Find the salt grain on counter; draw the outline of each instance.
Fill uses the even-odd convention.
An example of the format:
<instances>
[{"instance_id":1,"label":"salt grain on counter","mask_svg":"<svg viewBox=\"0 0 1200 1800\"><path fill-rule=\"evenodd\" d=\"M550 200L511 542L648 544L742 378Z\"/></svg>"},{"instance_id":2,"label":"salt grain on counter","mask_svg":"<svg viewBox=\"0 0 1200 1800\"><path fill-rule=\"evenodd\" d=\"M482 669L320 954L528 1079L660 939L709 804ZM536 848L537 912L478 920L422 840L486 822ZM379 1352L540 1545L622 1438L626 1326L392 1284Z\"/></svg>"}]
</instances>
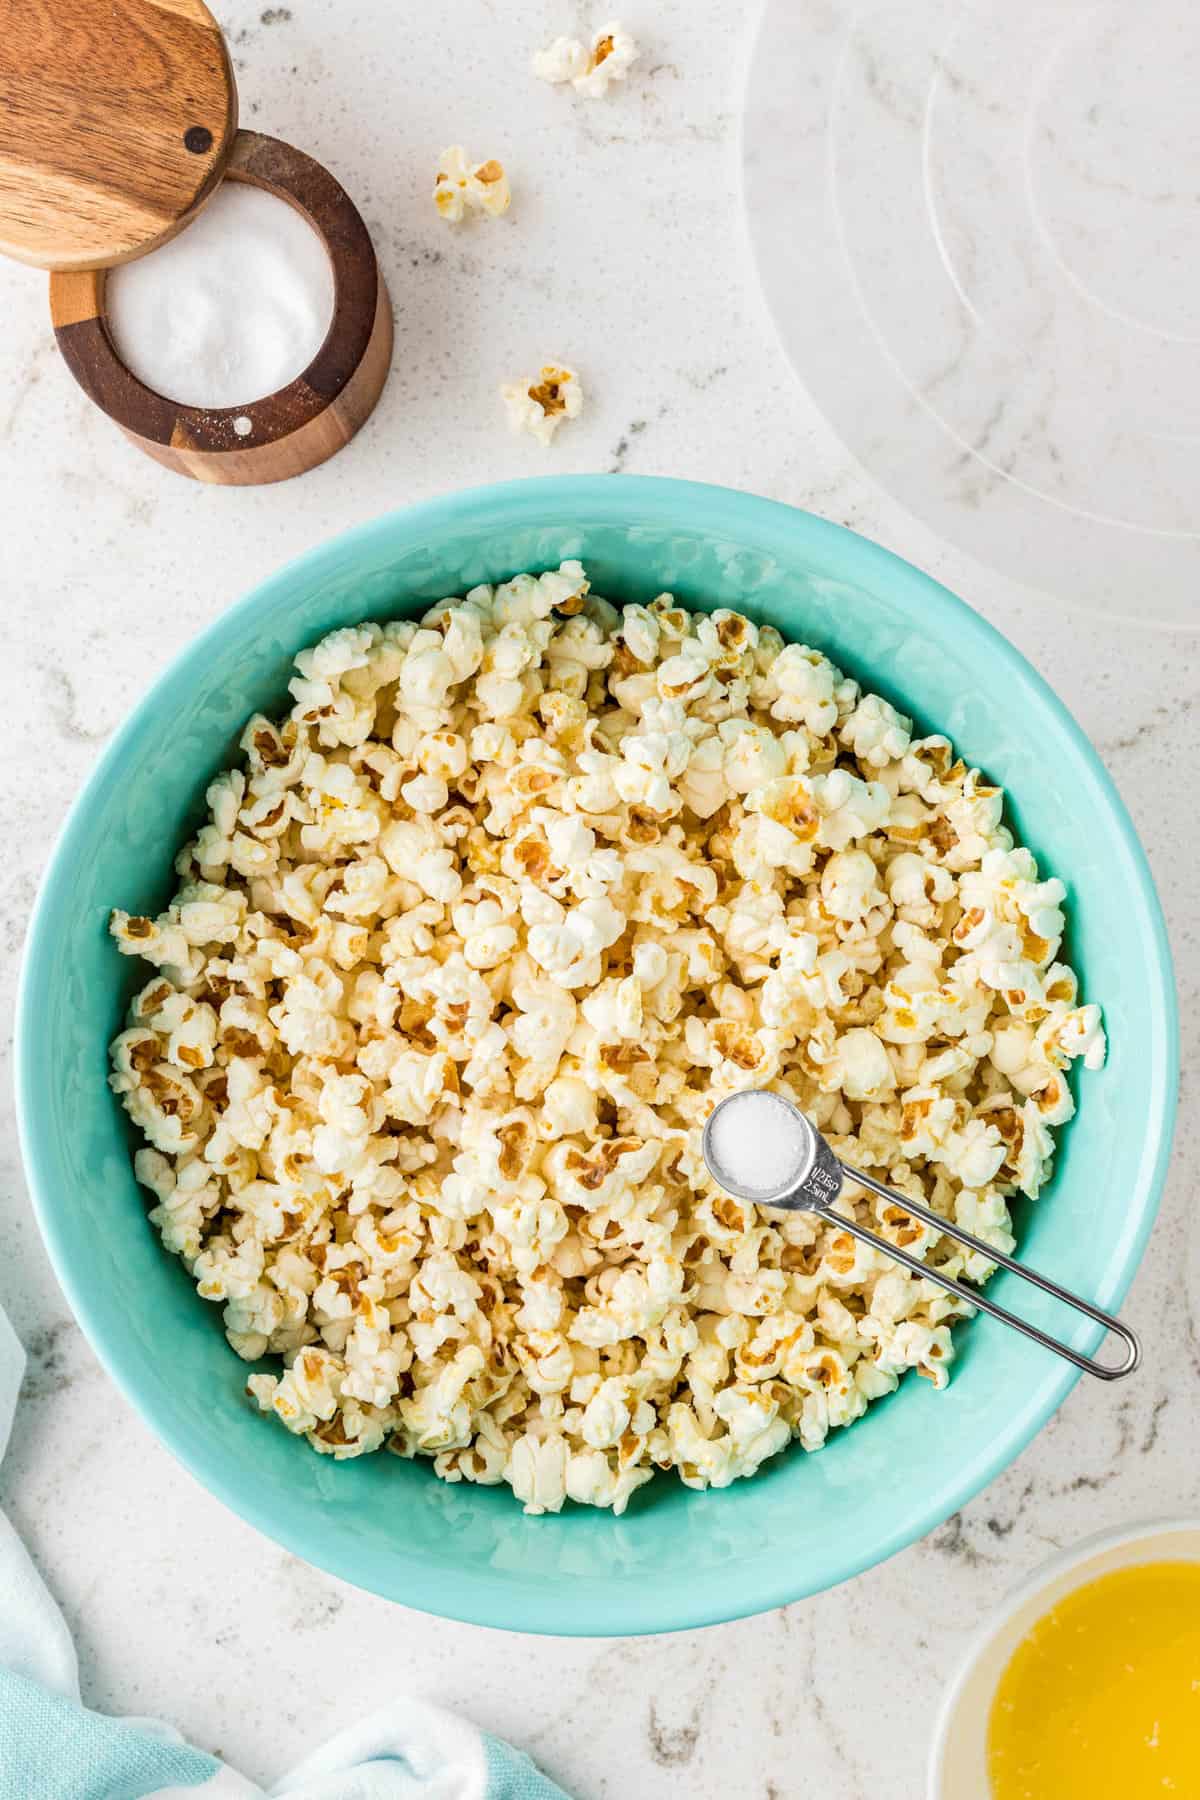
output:
<instances>
[{"instance_id":1,"label":"salt grain on counter","mask_svg":"<svg viewBox=\"0 0 1200 1800\"><path fill-rule=\"evenodd\" d=\"M792 1185L804 1171L809 1145L803 1126L786 1102L766 1090L750 1090L727 1099L710 1121L708 1142L713 1171L719 1180L723 1174L740 1193L757 1196L778 1195Z\"/></svg>"},{"instance_id":2,"label":"salt grain on counter","mask_svg":"<svg viewBox=\"0 0 1200 1800\"><path fill-rule=\"evenodd\" d=\"M161 248L109 272L106 283L106 308L110 333L119 356L142 383L169 399L191 406L221 408L257 401L287 384L302 372L321 345L334 313L333 271L321 239L303 217L285 201L243 182L226 180L192 222Z\"/></svg>"}]
</instances>

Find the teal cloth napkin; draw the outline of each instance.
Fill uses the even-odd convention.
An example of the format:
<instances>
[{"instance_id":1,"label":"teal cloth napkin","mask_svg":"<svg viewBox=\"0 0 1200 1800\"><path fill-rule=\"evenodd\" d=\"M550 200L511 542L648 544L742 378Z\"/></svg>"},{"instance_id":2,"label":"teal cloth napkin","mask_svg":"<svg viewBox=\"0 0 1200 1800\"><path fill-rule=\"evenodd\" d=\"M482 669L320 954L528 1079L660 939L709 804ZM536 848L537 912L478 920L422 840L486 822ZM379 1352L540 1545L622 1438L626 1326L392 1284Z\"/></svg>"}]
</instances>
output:
<instances>
[{"instance_id":1,"label":"teal cloth napkin","mask_svg":"<svg viewBox=\"0 0 1200 1800\"><path fill-rule=\"evenodd\" d=\"M64 1621L10 1523L0 1513L0 1800L207 1800L430 1800L567 1800L567 1796L524 1755L451 1714L421 1701L402 1699L345 1731L266 1791L213 1756L190 1747L172 1728L153 1720L104 1716L81 1705L75 1650ZM24 1351L0 1309L0 1458L7 1445L24 1367Z\"/></svg>"}]
</instances>

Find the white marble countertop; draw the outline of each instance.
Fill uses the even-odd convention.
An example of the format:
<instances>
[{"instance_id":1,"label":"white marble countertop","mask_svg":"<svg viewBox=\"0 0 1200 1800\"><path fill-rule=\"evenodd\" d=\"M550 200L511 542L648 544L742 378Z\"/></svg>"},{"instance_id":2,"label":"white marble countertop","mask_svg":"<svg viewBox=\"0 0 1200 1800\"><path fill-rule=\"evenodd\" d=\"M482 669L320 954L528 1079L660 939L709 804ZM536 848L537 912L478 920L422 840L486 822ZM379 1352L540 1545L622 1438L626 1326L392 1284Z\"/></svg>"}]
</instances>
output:
<instances>
[{"instance_id":1,"label":"white marble countertop","mask_svg":"<svg viewBox=\"0 0 1200 1800\"><path fill-rule=\"evenodd\" d=\"M641 1641L547 1641L445 1623L375 1600L301 1564L241 1524L172 1462L100 1371L58 1293L26 1204L6 1083L0 1146L0 1297L30 1351L29 1373L0 1494L76 1632L86 1701L105 1710L159 1714L265 1781L336 1727L402 1689L443 1701L532 1751L578 1800L800 1800L912 1800L921 1789L928 1736L939 1693L979 1615L1056 1547L1123 1520L1198 1509L1195 1448L1200 1427L1200 1249L1190 1221L1200 1174L1192 1078L1200 1004L1192 782L1200 740L1196 640L1095 621L1021 589L947 550L859 474L779 358L741 250L734 138L753 13L720 0L663 0L626 16L645 44L644 63L625 88L590 106L526 78L529 49L588 21L568 0L463 0L449 8L392 7L385 0L223 0L247 123L285 136L330 164L363 207L393 289L397 327L393 373L376 416L346 453L301 481L257 490L205 489L166 473L128 447L75 387L52 346L42 277L0 262L0 471L3 477L5 855L0 880L6 1001L32 896L61 817L109 734L173 651L277 564L352 522L447 488L527 473L624 468L726 482L805 506L882 540L962 593L1021 647L1072 707L1113 773L1147 846L1171 924L1183 1003L1185 1090L1174 1165L1160 1221L1126 1310L1148 1345L1145 1371L1131 1391L1083 1385L1010 1471L929 1539L843 1588L770 1615L698 1633ZM579 363L591 403L550 452L506 435L496 385L550 355ZM437 151L454 138L509 165L516 197L508 220L454 233L434 212L427 195Z\"/></svg>"}]
</instances>

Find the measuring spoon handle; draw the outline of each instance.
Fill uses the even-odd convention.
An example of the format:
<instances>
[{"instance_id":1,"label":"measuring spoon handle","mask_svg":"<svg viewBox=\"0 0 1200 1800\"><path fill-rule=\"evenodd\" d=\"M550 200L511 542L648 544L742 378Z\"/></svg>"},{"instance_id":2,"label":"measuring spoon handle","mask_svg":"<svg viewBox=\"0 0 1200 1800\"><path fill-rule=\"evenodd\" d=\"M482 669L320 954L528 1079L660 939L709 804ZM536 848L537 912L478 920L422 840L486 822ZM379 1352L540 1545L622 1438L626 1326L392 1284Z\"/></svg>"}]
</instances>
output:
<instances>
[{"instance_id":1,"label":"measuring spoon handle","mask_svg":"<svg viewBox=\"0 0 1200 1800\"><path fill-rule=\"evenodd\" d=\"M1109 1366L1081 1353L993 1301L982 1292L930 1266L854 1220L833 1212L826 1214L854 1236L899 1263L1059 1355L1083 1371L1105 1381L1114 1380L1134 1372L1141 1360L1141 1344L1133 1331L1117 1319L1029 1267L1022 1264L947 1219L848 1164L838 1162L846 1176L923 1222L1018 1276L1115 1334L1126 1347L1123 1361Z\"/></svg>"}]
</instances>

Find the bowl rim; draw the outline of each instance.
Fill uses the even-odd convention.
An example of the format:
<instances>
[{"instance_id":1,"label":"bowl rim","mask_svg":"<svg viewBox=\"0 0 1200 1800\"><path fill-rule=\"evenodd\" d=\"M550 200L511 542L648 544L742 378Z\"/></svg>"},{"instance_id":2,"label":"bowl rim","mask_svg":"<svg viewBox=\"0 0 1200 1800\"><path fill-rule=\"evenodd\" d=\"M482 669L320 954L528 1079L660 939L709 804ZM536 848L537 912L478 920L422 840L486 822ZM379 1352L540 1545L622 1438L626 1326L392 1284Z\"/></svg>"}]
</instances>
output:
<instances>
[{"instance_id":1,"label":"bowl rim","mask_svg":"<svg viewBox=\"0 0 1200 1800\"><path fill-rule=\"evenodd\" d=\"M170 660L113 735L67 811L39 885L28 928L18 983L14 1048L17 1130L33 1208L56 1279L101 1365L161 1443L215 1497L274 1542L328 1573L409 1607L472 1623L563 1636L610 1636L675 1631L725 1622L791 1603L858 1575L925 1535L980 1491L1019 1454L1079 1380L1079 1371L1054 1358L980 1455L895 1518L891 1531L813 1577L776 1560L765 1573L748 1568L728 1598L713 1598L698 1584L678 1586L666 1602L651 1584L611 1587L602 1602L574 1597L569 1613L536 1588L515 1588L503 1577L476 1578L451 1595L441 1574L414 1558L405 1565L403 1588L378 1586L346 1540L329 1546L315 1515L281 1520L247 1482L236 1483L220 1450L194 1444L174 1409L142 1394L139 1356L97 1319L69 1232L59 1216L39 1124L41 1105L31 1055L40 1014L38 992L57 956L48 918L59 892L69 894L73 850L93 799L177 690L181 696L193 685L193 669L228 639L236 641L247 619L285 601L295 580L334 572L348 554L416 546L434 531L616 523L730 535L754 552L793 557L806 549L817 562L849 553L862 577L885 584L932 636L943 623L1036 698L1074 748L1095 809L1106 816L1125 856L1153 977L1151 1038L1158 1052L1138 1183L1131 1200L1137 1223L1123 1234L1093 1301L1115 1312L1136 1271L1157 1212L1170 1153L1176 1103L1178 1039L1173 969L1163 914L1142 846L1115 786L1086 735L1048 683L1000 632L937 580L863 535L796 507L727 487L666 477L592 474L537 477L452 491L358 524L296 555L222 612ZM1104 1334L1098 1325L1078 1341L1095 1351Z\"/></svg>"},{"instance_id":2,"label":"bowl rim","mask_svg":"<svg viewBox=\"0 0 1200 1800\"><path fill-rule=\"evenodd\" d=\"M1160 1517L1107 1528L1055 1553L1010 1590L972 1634L939 1703L928 1759L926 1800L953 1800L945 1788L943 1762L949 1733L968 1686L981 1658L1016 1614L1069 1573L1103 1552L1152 1543L1160 1537L1187 1532L1197 1537L1195 1560L1200 1561L1200 1516Z\"/></svg>"}]
</instances>

